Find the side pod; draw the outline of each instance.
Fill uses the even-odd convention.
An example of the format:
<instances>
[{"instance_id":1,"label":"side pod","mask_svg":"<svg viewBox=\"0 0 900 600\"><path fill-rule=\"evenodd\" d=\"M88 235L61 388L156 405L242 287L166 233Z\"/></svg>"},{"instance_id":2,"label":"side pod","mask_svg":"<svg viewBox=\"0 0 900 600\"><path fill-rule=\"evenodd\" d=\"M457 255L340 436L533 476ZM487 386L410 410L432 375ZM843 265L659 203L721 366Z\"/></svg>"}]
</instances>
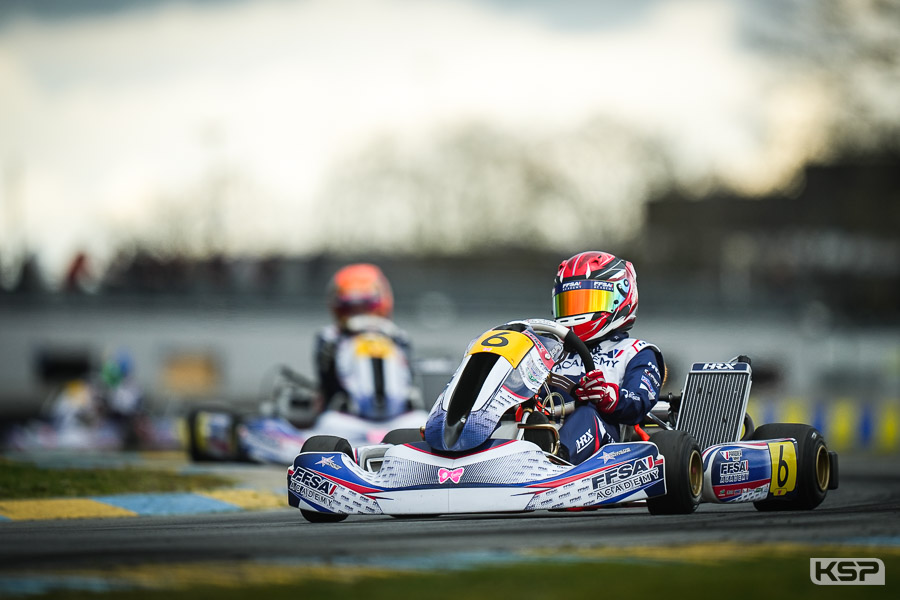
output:
<instances>
[{"instance_id":1,"label":"side pod","mask_svg":"<svg viewBox=\"0 0 900 600\"><path fill-rule=\"evenodd\" d=\"M796 440L790 439L751 442L740 442L714 445L706 449L703 454L704 483L703 488L703 501L717 503L732 503L755 502L776 498L790 498L798 493L798 453Z\"/></svg>"}]
</instances>

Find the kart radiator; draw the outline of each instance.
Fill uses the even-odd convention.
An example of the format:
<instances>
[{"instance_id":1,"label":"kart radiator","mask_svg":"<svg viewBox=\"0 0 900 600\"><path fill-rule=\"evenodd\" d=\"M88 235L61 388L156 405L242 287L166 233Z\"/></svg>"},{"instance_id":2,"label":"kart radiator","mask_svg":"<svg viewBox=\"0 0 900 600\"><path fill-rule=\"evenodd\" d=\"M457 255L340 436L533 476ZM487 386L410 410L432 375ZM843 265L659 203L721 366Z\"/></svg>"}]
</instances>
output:
<instances>
[{"instance_id":1,"label":"kart radiator","mask_svg":"<svg viewBox=\"0 0 900 600\"><path fill-rule=\"evenodd\" d=\"M698 441L701 450L716 444L738 441L740 437L751 384L751 369L749 364L741 362L729 363L694 363L686 379L676 423L676 429L688 432Z\"/></svg>"}]
</instances>

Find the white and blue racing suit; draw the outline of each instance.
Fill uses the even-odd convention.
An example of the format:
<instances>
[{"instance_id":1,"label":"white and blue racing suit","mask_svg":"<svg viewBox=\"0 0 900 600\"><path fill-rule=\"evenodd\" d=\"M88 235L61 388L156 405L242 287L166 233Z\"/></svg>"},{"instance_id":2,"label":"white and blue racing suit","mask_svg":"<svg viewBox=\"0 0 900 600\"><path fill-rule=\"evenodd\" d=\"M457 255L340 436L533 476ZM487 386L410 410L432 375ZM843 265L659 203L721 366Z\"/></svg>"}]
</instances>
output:
<instances>
[{"instance_id":1,"label":"white and blue racing suit","mask_svg":"<svg viewBox=\"0 0 900 600\"><path fill-rule=\"evenodd\" d=\"M420 403L417 392L412 386L412 373L410 361L411 347L407 334L386 319L373 318L365 324L378 326L371 329L349 330L332 325L320 330L315 336L315 362L321 391L326 408L356 415L365 419L380 420L391 418L409 410ZM352 341L368 333L382 334L389 342L387 354L383 357L370 356L360 352ZM359 361L370 363L367 368L360 368Z\"/></svg>"},{"instance_id":2,"label":"white and blue racing suit","mask_svg":"<svg viewBox=\"0 0 900 600\"><path fill-rule=\"evenodd\" d=\"M628 337L627 332L616 332L607 338L589 346L596 368L602 371L607 382L618 386L618 400L611 413L601 414L594 404L578 401L574 412L566 418L559 432L561 445L568 451L567 460L574 464L581 463L607 443L619 441L619 425L639 424L656 403L660 392L665 367L661 352L656 346L644 341ZM569 353L559 362L553 371L577 384L585 373L581 358L577 354ZM566 390L557 386L551 386L551 391L560 393L566 402L577 399Z\"/></svg>"}]
</instances>

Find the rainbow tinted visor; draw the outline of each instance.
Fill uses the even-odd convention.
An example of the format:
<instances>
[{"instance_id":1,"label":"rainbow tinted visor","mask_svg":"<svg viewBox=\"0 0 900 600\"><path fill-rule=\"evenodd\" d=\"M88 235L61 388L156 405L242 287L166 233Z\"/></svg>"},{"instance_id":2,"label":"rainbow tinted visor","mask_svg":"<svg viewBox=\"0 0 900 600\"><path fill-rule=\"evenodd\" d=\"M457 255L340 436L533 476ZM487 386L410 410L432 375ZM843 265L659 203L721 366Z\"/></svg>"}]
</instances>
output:
<instances>
[{"instance_id":1,"label":"rainbow tinted visor","mask_svg":"<svg viewBox=\"0 0 900 600\"><path fill-rule=\"evenodd\" d=\"M554 318L562 318L577 315L604 312L613 312L620 301L620 294L616 291L615 286L612 282L591 280L560 283L554 289Z\"/></svg>"}]
</instances>

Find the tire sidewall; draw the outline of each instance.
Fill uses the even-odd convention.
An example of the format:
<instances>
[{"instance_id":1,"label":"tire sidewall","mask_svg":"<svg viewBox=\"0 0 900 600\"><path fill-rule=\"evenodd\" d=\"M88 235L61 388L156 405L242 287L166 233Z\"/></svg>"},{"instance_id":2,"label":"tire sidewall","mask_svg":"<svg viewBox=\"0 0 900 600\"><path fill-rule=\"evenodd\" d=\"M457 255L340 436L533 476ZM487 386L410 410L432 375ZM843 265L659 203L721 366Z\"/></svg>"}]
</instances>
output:
<instances>
[{"instance_id":1,"label":"tire sidewall","mask_svg":"<svg viewBox=\"0 0 900 600\"><path fill-rule=\"evenodd\" d=\"M352 447L346 439L337 436L323 435L317 435L306 440L301 448L301 452L339 452L347 455L353 460L355 460ZM347 518L347 514L323 513L311 510L300 509L302 516L311 523L333 523L341 521Z\"/></svg>"},{"instance_id":2,"label":"tire sidewall","mask_svg":"<svg viewBox=\"0 0 900 600\"><path fill-rule=\"evenodd\" d=\"M666 495L648 499L648 509L653 514L689 514L694 512L700 503L702 491L695 495L690 484L692 455L701 456L699 445L688 432L674 430L663 430L650 435L650 441L655 444L664 458L666 490Z\"/></svg>"},{"instance_id":3,"label":"tire sidewall","mask_svg":"<svg viewBox=\"0 0 900 600\"><path fill-rule=\"evenodd\" d=\"M827 494L827 484L825 489L819 489L816 471L817 456L821 449L827 452L827 445L823 436L817 429L809 425L788 423L773 423L759 426L751 437L755 441L761 441L784 438L794 438L797 442L797 494L789 499L769 499L754 503L759 510L810 510L821 504Z\"/></svg>"}]
</instances>

